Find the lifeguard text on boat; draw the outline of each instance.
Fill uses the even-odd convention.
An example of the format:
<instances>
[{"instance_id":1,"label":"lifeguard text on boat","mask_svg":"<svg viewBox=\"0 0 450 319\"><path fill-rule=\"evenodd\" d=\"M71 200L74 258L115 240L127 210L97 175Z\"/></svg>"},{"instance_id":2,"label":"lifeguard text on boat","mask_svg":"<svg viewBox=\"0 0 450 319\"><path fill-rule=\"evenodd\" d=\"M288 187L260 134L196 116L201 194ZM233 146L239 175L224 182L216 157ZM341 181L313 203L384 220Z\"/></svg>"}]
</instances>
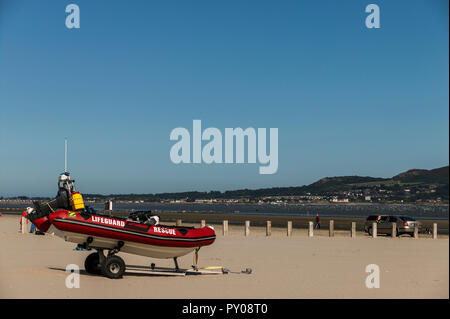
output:
<instances>
[{"instance_id":1,"label":"lifeguard text on boat","mask_svg":"<svg viewBox=\"0 0 450 319\"><path fill-rule=\"evenodd\" d=\"M225 137L223 142L222 132L218 129L211 126L202 131L201 120L193 120L192 141L192 159L191 156L191 134L186 128L178 127L171 131L170 136L170 141L178 141L171 147L170 154L170 158L172 162L176 164L183 163L223 163L227 164L234 163L245 163L245 137L247 140L247 163L256 163L257 157L260 164L259 171L260 174L273 174L277 172L278 168L278 128L270 128L269 133L269 149L267 146L266 128L259 128L256 130L250 127L244 130L240 127L236 128L225 128ZM201 145L203 141L208 141L205 145Z\"/></svg>"}]
</instances>

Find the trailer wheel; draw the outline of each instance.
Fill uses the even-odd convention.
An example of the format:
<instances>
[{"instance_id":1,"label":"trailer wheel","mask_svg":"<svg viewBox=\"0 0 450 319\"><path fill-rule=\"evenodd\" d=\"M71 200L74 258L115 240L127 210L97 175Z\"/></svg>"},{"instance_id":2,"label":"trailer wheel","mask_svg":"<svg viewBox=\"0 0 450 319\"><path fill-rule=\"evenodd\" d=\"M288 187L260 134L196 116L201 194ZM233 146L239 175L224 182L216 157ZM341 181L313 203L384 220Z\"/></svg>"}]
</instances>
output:
<instances>
[{"instance_id":1,"label":"trailer wheel","mask_svg":"<svg viewBox=\"0 0 450 319\"><path fill-rule=\"evenodd\" d=\"M98 253L93 253L89 255L88 256L85 260L84 266L86 271L91 274L99 275L102 273L100 264L99 263L99 257Z\"/></svg>"},{"instance_id":2,"label":"trailer wheel","mask_svg":"<svg viewBox=\"0 0 450 319\"><path fill-rule=\"evenodd\" d=\"M122 276L125 270L125 263L123 259L118 256L109 256L111 257L107 257L103 265L102 266L102 274L109 278L114 279L122 278Z\"/></svg>"}]
</instances>

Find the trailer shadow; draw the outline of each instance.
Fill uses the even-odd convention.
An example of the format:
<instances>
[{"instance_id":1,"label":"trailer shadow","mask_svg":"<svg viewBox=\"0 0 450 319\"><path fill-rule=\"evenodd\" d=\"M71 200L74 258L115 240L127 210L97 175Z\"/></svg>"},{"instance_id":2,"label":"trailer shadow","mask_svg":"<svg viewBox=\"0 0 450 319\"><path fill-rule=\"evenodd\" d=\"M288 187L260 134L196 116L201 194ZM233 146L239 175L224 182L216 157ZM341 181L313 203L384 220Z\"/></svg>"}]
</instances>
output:
<instances>
[{"instance_id":1,"label":"trailer shadow","mask_svg":"<svg viewBox=\"0 0 450 319\"><path fill-rule=\"evenodd\" d=\"M129 272L125 271L124 276L131 277L174 277L174 274L165 274L157 273L159 274L153 273L141 273ZM102 277L106 278L106 277L100 274L99 275L95 274L88 273L86 270L80 268L79 273L80 275L94 277ZM68 273L65 268L55 267L48 267L48 269L53 270L59 271L63 272ZM175 277L182 277L184 276L179 276L175 275Z\"/></svg>"}]
</instances>

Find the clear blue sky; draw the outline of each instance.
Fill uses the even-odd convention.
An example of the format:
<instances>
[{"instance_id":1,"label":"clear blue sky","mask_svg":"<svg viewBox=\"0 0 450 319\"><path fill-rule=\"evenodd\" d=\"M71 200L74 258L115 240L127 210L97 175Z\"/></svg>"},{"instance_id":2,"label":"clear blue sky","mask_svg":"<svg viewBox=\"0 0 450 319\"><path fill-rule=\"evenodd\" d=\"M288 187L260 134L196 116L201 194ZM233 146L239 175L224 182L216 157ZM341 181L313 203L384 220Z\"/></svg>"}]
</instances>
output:
<instances>
[{"instance_id":1,"label":"clear blue sky","mask_svg":"<svg viewBox=\"0 0 450 319\"><path fill-rule=\"evenodd\" d=\"M0 0L0 196L55 194L57 175L64 170L64 137L69 138L69 170L83 193L145 193L305 185L325 176L354 175L389 177L410 168L435 168L449 164L449 82L448 1L322 1L103 1L99 0L43 1ZM192 119L201 119L204 127L255 127L279 127L279 169L275 175L259 175L257 164L174 165L170 160L169 151L174 142L168 140L171 129L181 126L192 130ZM381 29L365 28L365 6L370 3L379 4L381 11ZM79 5L81 12L81 28L69 30L65 25L65 6L71 3Z\"/></svg>"}]
</instances>

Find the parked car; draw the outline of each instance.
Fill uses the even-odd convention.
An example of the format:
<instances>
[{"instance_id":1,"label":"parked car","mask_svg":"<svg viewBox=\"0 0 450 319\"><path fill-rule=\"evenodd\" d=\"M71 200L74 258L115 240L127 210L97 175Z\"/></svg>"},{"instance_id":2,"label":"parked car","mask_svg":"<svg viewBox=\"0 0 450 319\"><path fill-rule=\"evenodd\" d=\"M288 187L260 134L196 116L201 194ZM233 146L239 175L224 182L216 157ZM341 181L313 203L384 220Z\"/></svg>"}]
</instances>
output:
<instances>
[{"instance_id":1,"label":"parked car","mask_svg":"<svg viewBox=\"0 0 450 319\"><path fill-rule=\"evenodd\" d=\"M377 223L383 216L388 216L386 215L371 215L367 217L364 227L364 231L367 232L369 232L369 228L372 228L373 221Z\"/></svg>"},{"instance_id":2,"label":"parked car","mask_svg":"<svg viewBox=\"0 0 450 319\"><path fill-rule=\"evenodd\" d=\"M417 221L413 218L408 216L398 216L384 215L379 218L377 222L377 234L381 234L392 235L392 224L396 222L396 232L397 236L404 234L409 234L410 236L414 236L414 229L417 224L420 233L423 226L421 222ZM366 220L367 232L372 236L372 224L375 220Z\"/></svg>"}]
</instances>

